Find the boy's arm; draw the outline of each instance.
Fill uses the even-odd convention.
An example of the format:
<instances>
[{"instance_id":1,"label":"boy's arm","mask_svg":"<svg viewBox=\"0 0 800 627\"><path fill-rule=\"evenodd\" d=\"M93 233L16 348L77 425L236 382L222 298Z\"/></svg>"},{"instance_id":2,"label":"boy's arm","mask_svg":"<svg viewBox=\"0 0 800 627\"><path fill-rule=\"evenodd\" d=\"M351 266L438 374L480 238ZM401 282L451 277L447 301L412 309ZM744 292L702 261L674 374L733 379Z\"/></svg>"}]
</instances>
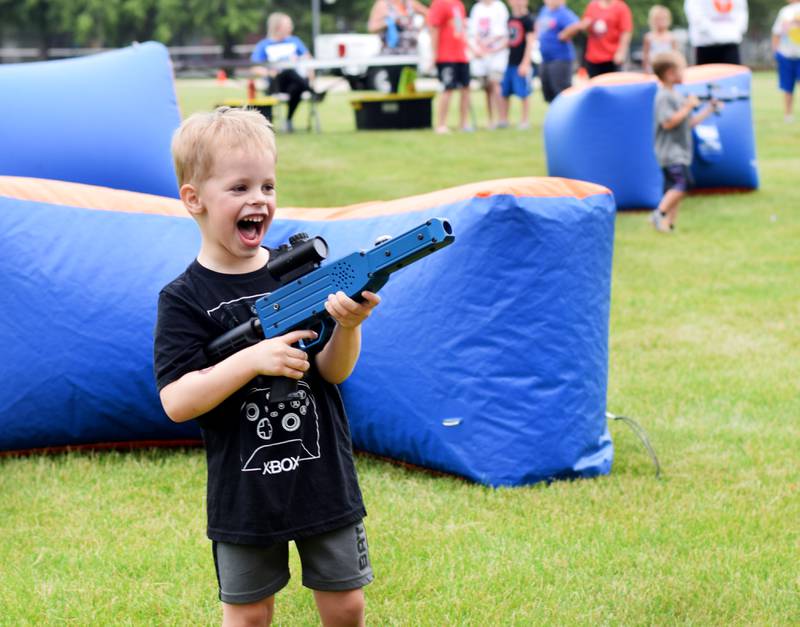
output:
<instances>
[{"instance_id":1,"label":"boy's arm","mask_svg":"<svg viewBox=\"0 0 800 627\"><path fill-rule=\"evenodd\" d=\"M621 28L622 32L619 39L617 51L614 56L614 62L618 65L622 66L627 58L632 37L633 25L632 14L628 5L623 3L620 12Z\"/></svg>"},{"instance_id":2,"label":"boy's arm","mask_svg":"<svg viewBox=\"0 0 800 627\"><path fill-rule=\"evenodd\" d=\"M627 57L632 35L632 31L626 31L621 34L617 51L614 56L614 61L616 65L623 65Z\"/></svg>"},{"instance_id":3,"label":"boy's arm","mask_svg":"<svg viewBox=\"0 0 800 627\"><path fill-rule=\"evenodd\" d=\"M665 130L671 130L681 124L692 112L699 104L699 99L694 95L689 95L678 109L668 118L660 123L661 127Z\"/></svg>"},{"instance_id":4,"label":"boy's arm","mask_svg":"<svg viewBox=\"0 0 800 627\"><path fill-rule=\"evenodd\" d=\"M206 413L224 401L257 375L278 376L300 379L309 367L307 353L291 345L303 339L311 340L317 336L314 331L300 330L247 347L211 367L189 372L161 389L160 398L163 408L170 419L178 423L190 420Z\"/></svg>"},{"instance_id":5,"label":"boy's arm","mask_svg":"<svg viewBox=\"0 0 800 627\"><path fill-rule=\"evenodd\" d=\"M518 74L523 77L530 76L532 59L531 58L533 48L536 38L535 31L531 31L526 34L526 43L523 58L518 68Z\"/></svg>"},{"instance_id":6,"label":"boy's arm","mask_svg":"<svg viewBox=\"0 0 800 627\"><path fill-rule=\"evenodd\" d=\"M713 99L706 103L708 104L690 119L690 126L694 127L702 122L706 119L713 113L720 110L724 104L714 99Z\"/></svg>"},{"instance_id":7,"label":"boy's arm","mask_svg":"<svg viewBox=\"0 0 800 627\"><path fill-rule=\"evenodd\" d=\"M587 18L584 18L579 21L573 23L561 30L558 36L558 40L565 41L575 36L578 32L587 30L591 24L591 20Z\"/></svg>"},{"instance_id":8,"label":"boy's arm","mask_svg":"<svg viewBox=\"0 0 800 627\"><path fill-rule=\"evenodd\" d=\"M643 70L647 73L651 72L650 71L650 66L651 66L649 57L650 55L650 33L648 32L643 36L642 49Z\"/></svg>"},{"instance_id":9,"label":"boy's arm","mask_svg":"<svg viewBox=\"0 0 800 627\"><path fill-rule=\"evenodd\" d=\"M379 33L386 29L386 19L388 12L384 2L374 2L368 19L367 28L370 33Z\"/></svg>"},{"instance_id":10,"label":"boy's arm","mask_svg":"<svg viewBox=\"0 0 800 627\"><path fill-rule=\"evenodd\" d=\"M433 53L434 62L438 54L439 41L439 37L440 31L438 27L430 24L427 26L430 34L431 46Z\"/></svg>"},{"instance_id":11,"label":"boy's arm","mask_svg":"<svg viewBox=\"0 0 800 627\"><path fill-rule=\"evenodd\" d=\"M361 325L380 302L380 297L371 292L365 291L361 293L365 301L360 303L349 298L342 292L338 292L329 296L325 306L327 311L337 323L330 340L316 357L316 365L323 379L330 383L338 384L344 381L352 372L360 354L361 342Z\"/></svg>"}]
</instances>

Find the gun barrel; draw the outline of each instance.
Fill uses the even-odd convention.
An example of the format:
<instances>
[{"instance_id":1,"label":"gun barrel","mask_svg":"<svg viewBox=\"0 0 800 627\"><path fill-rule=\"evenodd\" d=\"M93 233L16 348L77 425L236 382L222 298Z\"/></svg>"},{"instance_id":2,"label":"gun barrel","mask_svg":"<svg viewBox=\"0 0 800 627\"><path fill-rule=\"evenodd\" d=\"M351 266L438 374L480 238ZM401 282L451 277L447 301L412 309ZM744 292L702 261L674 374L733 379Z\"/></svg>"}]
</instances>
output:
<instances>
[{"instance_id":1,"label":"gun barrel","mask_svg":"<svg viewBox=\"0 0 800 627\"><path fill-rule=\"evenodd\" d=\"M265 338L261 326L261 322L256 316L228 331L214 340L205 348L205 352L211 364L217 363L242 349L255 344Z\"/></svg>"},{"instance_id":2,"label":"gun barrel","mask_svg":"<svg viewBox=\"0 0 800 627\"><path fill-rule=\"evenodd\" d=\"M371 272L375 274L382 273L388 275L430 254L454 241L452 225L445 219L430 220L400 236L386 241L367 253L370 257Z\"/></svg>"},{"instance_id":3,"label":"gun barrel","mask_svg":"<svg viewBox=\"0 0 800 627\"><path fill-rule=\"evenodd\" d=\"M359 299L362 291L378 291L388 280L390 274L450 244L455 240L452 227L447 220L435 218L368 251L353 253L289 283L256 302L256 309L262 324L265 337L274 337L299 328L308 328L326 318L325 302L329 294L341 291L352 298Z\"/></svg>"}]
</instances>

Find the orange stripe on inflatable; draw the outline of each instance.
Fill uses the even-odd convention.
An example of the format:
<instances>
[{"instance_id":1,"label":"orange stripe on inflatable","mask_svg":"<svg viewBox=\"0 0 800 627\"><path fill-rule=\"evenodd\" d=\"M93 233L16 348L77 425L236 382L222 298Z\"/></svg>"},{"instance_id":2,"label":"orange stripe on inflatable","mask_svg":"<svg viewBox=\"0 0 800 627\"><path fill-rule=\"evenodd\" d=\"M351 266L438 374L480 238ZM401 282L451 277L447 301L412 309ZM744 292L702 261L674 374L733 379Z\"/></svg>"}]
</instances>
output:
<instances>
[{"instance_id":1,"label":"orange stripe on inflatable","mask_svg":"<svg viewBox=\"0 0 800 627\"><path fill-rule=\"evenodd\" d=\"M705 65L693 66L686 69L684 75L684 83L688 83L707 82L741 74L751 74L750 69L746 66L730 64L709 64Z\"/></svg>"},{"instance_id":2,"label":"orange stripe on inflatable","mask_svg":"<svg viewBox=\"0 0 800 627\"><path fill-rule=\"evenodd\" d=\"M597 76L583 83L564 90L561 94L568 95L573 95L591 87L636 84L657 82L656 76L632 72L613 72ZM686 68L684 76L684 83L707 82L750 72L749 67L731 64L706 64L708 65L693 66Z\"/></svg>"},{"instance_id":3,"label":"orange stripe on inflatable","mask_svg":"<svg viewBox=\"0 0 800 627\"><path fill-rule=\"evenodd\" d=\"M545 198L569 197L582 199L594 195L611 193L607 188L593 183L569 179L550 177L525 177L493 180L475 183L396 200L371 202L337 208L304 209L298 208L279 208L278 218L305 220L332 220L366 218L425 210L433 207L476 198L504 195Z\"/></svg>"},{"instance_id":4,"label":"orange stripe on inflatable","mask_svg":"<svg viewBox=\"0 0 800 627\"><path fill-rule=\"evenodd\" d=\"M0 195L24 200L91 209L188 217L189 215L180 200L154 195L70 182L24 177L0 176Z\"/></svg>"},{"instance_id":5,"label":"orange stripe on inflatable","mask_svg":"<svg viewBox=\"0 0 800 627\"><path fill-rule=\"evenodd\" d=\"M278 218L304 220L334 220L364 218L419 211L438 206L471 199L500 195L547 198L568 197L582 199L591 196L611 193L607 188L593 183L554 177L527 177L485 181L400 199L362 203L343 207L314 209L300 208L278 208ZM139 213L146 213L189 217L180 200L146 194L75 183L29 178L0 176L0 195L19 199L92 209Z\"/></svg>"},{"instance_id":6,"label":"orange stripe on inflatable","mask_svg":"<svg viewBox=\"0 0 800 627\"><path fill-rule=\"evenodd\" d=\"M635 72L614 72L600 75L588 80L581 84L573 86L561 92L562 95L572 95L593 87L635 84L640 84L656 82L656 78L652 75Z\"/></svg>"}]
</instances>

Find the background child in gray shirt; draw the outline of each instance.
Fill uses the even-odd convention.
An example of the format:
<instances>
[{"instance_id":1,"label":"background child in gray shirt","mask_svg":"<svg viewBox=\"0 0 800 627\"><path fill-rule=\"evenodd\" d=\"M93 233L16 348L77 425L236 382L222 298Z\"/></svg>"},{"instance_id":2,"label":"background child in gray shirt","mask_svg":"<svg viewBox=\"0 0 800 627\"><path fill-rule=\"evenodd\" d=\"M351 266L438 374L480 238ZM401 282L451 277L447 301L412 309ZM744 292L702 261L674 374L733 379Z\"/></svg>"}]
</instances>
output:
<instances>
[{"instance_id":1,"label":"background child in gray shirt","mask_svg":"<svg viewBox=\"0 0 800 627\"><path fill-rule=\"evenodd\" d=\"M693 115L700 102L695 95L683 96L673 86L683 82L683 75L686 64L685 59L679 52L670 51L655 55L652 64L653 70L661 83L655 99L654 111L655 125L655 153L664 175L664 194L658 206L651 215L651 221L659 232L670 232L675 226L679 206L691 183L690 167L693 155L692 128L704 120L713 112L720 108L721 103L712 99L708 104Z\"/></svg>"}]
</instances>

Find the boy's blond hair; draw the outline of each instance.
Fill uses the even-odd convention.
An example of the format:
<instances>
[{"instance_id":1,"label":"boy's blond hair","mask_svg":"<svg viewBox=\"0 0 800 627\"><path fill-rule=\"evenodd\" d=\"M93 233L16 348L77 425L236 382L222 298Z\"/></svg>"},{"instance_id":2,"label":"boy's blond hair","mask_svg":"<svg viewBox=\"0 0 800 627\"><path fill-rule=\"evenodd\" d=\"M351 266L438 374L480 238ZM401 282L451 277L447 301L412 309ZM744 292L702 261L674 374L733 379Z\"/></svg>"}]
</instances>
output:
<instances>
[{"instance_id":1,"label":"boy's blond hair","mask_svg":"<svg viewBox=\"0 0 800 627\"><path fill-rule=\"evenodd\" d=\"M655 55L651 63L653 72L659 79L663 81L666 74L670 69L683 67L687 64L684 57L679 51L667 51Z\"/></svg>"},{"instance_id":2,"label":"boy's blond hair","mask_svg":"<svg viewBox=\"0 0 800 627\"><path fill-rule=\"evenodd\" d=\"M267 21L267 36L272 39L275 39L281 24L288 20L291 24L292 22L291 18L288 14L280 12L274 12L269 15Z\"/></svg>"},{"instance_id":3,"label":"boy's blond hair","mask_svg":"<svg viewBox=\"0 0 800 627\"><path fill-rule=\"evenodd\" d=\"M661 5L653 5L650 9L648 13L648 24L653 31L653 26L655 18L660 14L666 15L668 19L668 28L672 23L672 16L671 12L668 7Z\"/></svg>"},{"instance_id":4,"label":"boy's blond hair","mask_svg":"<svg viewBox=\"0 0 800 627\"><path fill-rule=\"evenodd\" d=\"M179 188L186 183L200 184L211 176L215 156L225 151L238 148L270 153L277 159L277 153L274 132L271 123L258 111L244 108L219 107L213 112L196 113L187 118L173 134L171 147Z\"/></svg>"}]
</instances>

